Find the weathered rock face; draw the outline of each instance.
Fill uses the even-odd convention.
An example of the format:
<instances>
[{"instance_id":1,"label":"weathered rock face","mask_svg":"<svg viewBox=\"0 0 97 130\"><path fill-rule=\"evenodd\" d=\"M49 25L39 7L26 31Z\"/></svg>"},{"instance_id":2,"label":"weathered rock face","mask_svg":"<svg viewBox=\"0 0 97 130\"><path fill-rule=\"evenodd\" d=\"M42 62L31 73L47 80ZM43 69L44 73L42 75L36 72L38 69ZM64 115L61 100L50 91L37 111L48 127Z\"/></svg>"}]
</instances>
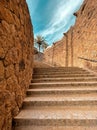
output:
<instances>
[{"instance_id":1,"label":"weathered rock face","mask_svg":"<svg viewBox=\"0 0 97 130\"><path fill-rule=\"evenodd\" d=\"M85 0L82 6L78 12L77 13L77 20L75 26L69 30L70 31L66 33L67 37L67 41L65 35L62 40L58 43L56 43L57 48L54 47L54 51L56 52L53 59L55 59L56 64L62 66L72 66L87 67L96 67L97 65L97 63L86 60L83 60L85 59L94 60L96 60L97 62L97 33L96 35L97 29L97 2L96 0L90 1L92 0ZM48 57L48 59L52 59L51 55L52 49L49 49L49 51L46 51L45 57L49 56ZM79 57L84 58L82 59L79 58ZM47 57L46 60L48 63Z\"/></svg>"},{"instance_id":2,"label":"weathered rock face","mask_svg":"<svg viewBox=\"0 0 97 130\"><path fill-rule=\"evenodd\" d=\"M66 44L66 40L63 36L63 39L53 44L52 47L46 49L44 53L44 58L45 62L47 62L49 64L56 66L65 66L65 64L66 60L65 62L66 56L65 58L66 51L66 47L65 42Z\"/></svg>"},{"instance_id":3,"label":"weathered rock face","mask_svg":"<svg viewBox=\"0 0 97 130\"><path fill-rule=\"evenodd\" d=\"M85 0L84 4L83 5L80 10L79 10L77 14L78 16L76 23L76 25L74 27L74 37L73 42L74 40L74 45L73 45L75 49L74 48L74 53L75 65L81 66L84 67L92 67L97 66L97 63L90 62L86 60L82 60L77 58L79 57L93 60L97 60L97 33L96 35L97 29L97 3L96 5L97 1L96 0L90 1L92 0Z\"/></svg>"},{"instance_id":4,"label":"weathered rock face","mask_svg":"<svg viewBox=\"0 0 97 130\"><path fill-rule=\"evenodd\" d=\"M53 44L52 47L49 48L45 50L44 57L45 57L45 61L49 64L56 66L64 66L68 67L72 65L73 67L73 57L72 52L73 54L73 50L72 43L73 45L72 34L72 27L71 30L67 32L61 40Z\"/></svg>"},{"instance_id":5,"label":"weathered rock face","mask_svg":"<svg viewBox=\"0 0 97 130\"><path fill-rule=\"evenodd\" d=\"M11 127L12 119L19 111L19 109L21 106L31 79L32 78L33 58L33 38L32 27L28 10L25 0L1 0L0 3L0 130L11 130Z\"/></svg>"}]
</instances>

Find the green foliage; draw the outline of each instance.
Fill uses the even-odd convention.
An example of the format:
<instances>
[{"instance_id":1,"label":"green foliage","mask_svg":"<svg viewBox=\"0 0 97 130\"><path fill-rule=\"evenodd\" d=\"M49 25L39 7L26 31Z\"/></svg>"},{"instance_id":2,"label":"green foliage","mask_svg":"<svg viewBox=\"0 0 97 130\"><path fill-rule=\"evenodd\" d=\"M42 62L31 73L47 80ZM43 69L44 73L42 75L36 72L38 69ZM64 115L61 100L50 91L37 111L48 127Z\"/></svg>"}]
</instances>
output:
<instances>
[{"instance_id":1,"label":"green foliage","mask_svg":"<svg viewBox=\"0 0 97 130\"><path fill-rule=\"evenodd\" d=\"M37 35L34 42L35 44L38 48L39 52L41 51L39 50L43 50L44 51L48 46L48 44L47 44L45 39L43 39L45 38L40 35Z\"/></svg>"}]
</instances>

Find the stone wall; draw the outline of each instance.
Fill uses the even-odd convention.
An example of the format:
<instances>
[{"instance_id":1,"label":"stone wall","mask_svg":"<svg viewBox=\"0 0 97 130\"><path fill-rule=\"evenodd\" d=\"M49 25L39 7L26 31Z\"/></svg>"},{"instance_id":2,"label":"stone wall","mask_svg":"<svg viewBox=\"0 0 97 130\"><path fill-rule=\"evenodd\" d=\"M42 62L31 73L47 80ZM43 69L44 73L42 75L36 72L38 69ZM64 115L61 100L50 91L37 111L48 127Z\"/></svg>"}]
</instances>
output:
<instances>
[{"instance_id":1,"label":"stone wall","mask_svg":"<svg viewBox=\"0 0 97 130\"><path fill-rule=\"evenodd\" d=\"M11 130L12 118L18 113L21 106L24 98L26 94L26 91L29 86L32 77L33 57L33 38L32 27L28 10L25 0L1 0L0 3L0 130Z\"/></svg>"},{"instance_id":2,"label":"stone wall","mask_svg":"<svg viewBox=\"0 0 97 130\"><path fill-rule=\"evenodd\" d=\"M55 47L52 46L48 48L44 51L44 62L45 62L52 65L53 63L53 48Z\"/></svg>"},{"instance_id":3,"label":"stone wall","mask_svg":"<svg viewBox=\"0 0 97 130\"><path fill-rule=\"evenodd\" d=\"M63 39L55 43L50 47L45 50L44 55L45 62L52 65L57 66L65 66L66 62L65 60L66 46L65 47L66 40L64 37Z\"/></svg>"},{"instance_id":4,"label":"stone wall","mask_svg":"<svg viewBox=\"0 0 97 130\"><path fill-rule=\"evenodd\" d=\"M36 53L38 54L34 54L34 61L40 61L40 62L44 61L44 53L40 52Z\"/></svg>"},{"instance_id":5,"label":"stone wall","mask_svg":"<svg viewBox=\"0 0 97 130\"><path fill-rule=\"evenodd\" d=\"M97 61L97 26L97 1L95 0L85 0L82 6L79 11L75 14L77 17L76 23L75 26L70 29L65 35L65 37L63 36L62 40L57 43L56 44L57 48L54 47L54 52L56 52L54 56L55 61L54 61L57 65L64 66L77 66L81 67L96 68L97 64L96 60ZM48 52L46 52L46 57L49 56L48 58L51 59L50 52L51 54L52 49L50 51L50 48ZM93 61L95 62L90 62ZM66 38L67 36L67 40Z\"/></svg>"},{"instance_id":6,"label":"stone wall","mask_svg":"<svg viewBox=\"0 0 97 130\"><path fill-rule=\"evenodd\" d=\"M72 43L73 45L72 34L72 27L66 34L65 32L63 38L59 41L55 43L49 48L46 49L44 55L46 63L56 66L61 66L65 67L66 66L68 67L72 65L73 67L73 56L72 52L73 54L73 50Z\"/></svg>"},{"instance_id":7,"label":"stone wall","mask_svg":"<svg viewBox=\"0 0 97 130\"><path fill-rule=\"evenodd\" d=\"M93 60L97 60L97 33L96 35L97 31L97 1L95 0L91 1L93 0L85 0L83 5L79 11L77 13L77 19L76 23L74 27L74 36L73 40L74 44L74 56L75 62L74 64L78 66L87 67L91 68L92 67L96 67L97 65L97 63L96 62L92 62L87 60L80 59L77 57L80 57L86 59Z\"/></svg>"}]
</instances>

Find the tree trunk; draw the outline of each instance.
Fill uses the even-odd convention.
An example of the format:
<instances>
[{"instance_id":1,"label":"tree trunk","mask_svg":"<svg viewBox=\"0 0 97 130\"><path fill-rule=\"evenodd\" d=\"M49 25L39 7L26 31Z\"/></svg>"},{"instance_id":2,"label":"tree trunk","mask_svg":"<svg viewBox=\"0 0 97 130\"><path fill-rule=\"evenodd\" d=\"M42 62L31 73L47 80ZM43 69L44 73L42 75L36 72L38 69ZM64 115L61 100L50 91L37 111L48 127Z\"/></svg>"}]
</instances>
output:
<instances>
[{"instance_id":1,"label":"tree trunk","mask_svg":"<svg viewBox=\"0 0 97 130\"><path fill-rule=\"evenodd\" d=\"M39 45L39 53L40 51L40 43Z\"/></svg>"}]
</instances>

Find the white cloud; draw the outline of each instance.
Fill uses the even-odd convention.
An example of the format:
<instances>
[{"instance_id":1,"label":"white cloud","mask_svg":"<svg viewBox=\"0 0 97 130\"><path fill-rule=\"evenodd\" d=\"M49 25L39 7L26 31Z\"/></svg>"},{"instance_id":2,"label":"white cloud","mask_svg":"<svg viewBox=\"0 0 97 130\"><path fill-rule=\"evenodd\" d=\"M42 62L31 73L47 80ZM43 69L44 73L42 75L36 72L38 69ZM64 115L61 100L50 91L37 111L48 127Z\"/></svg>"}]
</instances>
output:
<instances>
[{"instance_id":1,"label":"white cloud","mask_svg":"<svg viewBox=\"0 0 97 130\"><path fill-rule=\"evenodd\" d=\"M47 38L49 42L52 42L57 40L62 37L64 31L65 33L70 27L70 26L74 25L75 17L74 15L73 17L73 14L80 6L83 1L83 0L56 0L55 1L55 6L52 6L52 4L54 4L51 0L46 1L50 3L48 4L47 8L49 8L46 10L49 10L47 18L48 17L50 17L50 21L48 23L43 29L39 30L35 33L35 36L41 34L39 35L43 35L42 36ZM39 3L33 3L34 7L32 8L34 8L31 12L32 15L34 13L36 8L38 4ZM34 0L26 0L30 2L32 1L35 2ZM50 6L50 4L53 8L51 11ZM38 20L41 17L37 17ZM37 29L39 26L38 24ZM45 17L44 19L46 19ZM41 22L40 24L42 24ZM30 8L31 10L31 7ZM33 21L33 18L32 19Z\"/></svg>"},{"instance_id":2,"label":"white cloud","mask_svg":"<svg viewBox=\"0 0 97 130\"><path fill-rule=\"evenodd\" d=\"M65 27L69 21L70 17L72 17L72 16L74 12L75 11L76 11L79 5L79 0L76 0L76 3L75 0L68 0L68 2L64 3L64 0L62 0L59 5L59 8L56 9L55 7L55 14L56 15L52 16L52 19L50 23L49 22L49 27L45 30L40 31L39 33L45 37L49 35L51 35L59 31L64 27L64 32L66 28Z\"/></svg>"}]
</instances>

